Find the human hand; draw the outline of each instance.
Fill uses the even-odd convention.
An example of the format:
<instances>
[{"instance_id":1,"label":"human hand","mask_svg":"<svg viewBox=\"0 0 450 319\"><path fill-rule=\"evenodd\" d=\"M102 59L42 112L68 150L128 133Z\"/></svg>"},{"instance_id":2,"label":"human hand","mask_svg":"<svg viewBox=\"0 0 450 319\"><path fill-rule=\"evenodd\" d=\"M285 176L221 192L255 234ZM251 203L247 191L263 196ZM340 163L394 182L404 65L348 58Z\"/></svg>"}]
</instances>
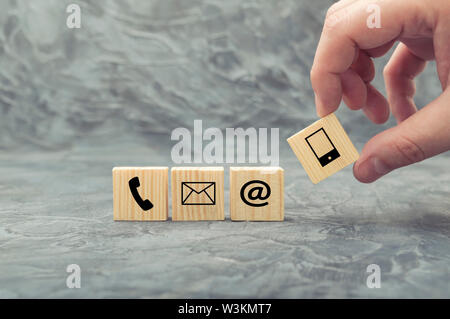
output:
<instances>
[{"instance_id":1,"label":"human hand","mask_svg":"<svg viewBox=\"0 0 450 319\"><path fill-rule=\"evenodd\" d=\"M311 80L315 95L317 111L320 118L333 112L338 108L342 98L350 109L355 110L362 109L368 118L375 123L384 123L389 118L389 108L399 124L375 136L365 145L353 169L355 176L359 181L369 183L397 168L421 161L450 149L450 2L446 0L399 0L395 1L341 0L329 9L317 50L311 72ZM427 60L436 60L438 75L443 91L441 95L418 112L413 99L415 91L414 78L424 70ZM372 58L380 57L389 51L396 41L400 42L384 70L384 75L388 100L371 84L375 74ZM367 23L369 3L379 5L381 15L381 28L369 28Z\"/></svg>"}]
</instances>

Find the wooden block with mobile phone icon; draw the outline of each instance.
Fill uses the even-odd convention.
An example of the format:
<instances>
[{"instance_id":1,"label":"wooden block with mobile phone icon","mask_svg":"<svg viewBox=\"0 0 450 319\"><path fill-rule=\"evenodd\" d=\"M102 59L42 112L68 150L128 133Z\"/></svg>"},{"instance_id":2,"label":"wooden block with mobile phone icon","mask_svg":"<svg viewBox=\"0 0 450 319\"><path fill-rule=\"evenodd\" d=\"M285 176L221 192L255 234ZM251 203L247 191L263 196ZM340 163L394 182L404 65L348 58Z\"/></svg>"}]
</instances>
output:
<instances>
[{"instance_id":1,"label":"wooden block with mobile phone icon","mask_svg":"<svg viewBox=\"0 0 450 319\"><path fill-rule=\"evenodd\" d=\"M224 167L174 167L171 171L172 209L172 221L189 221L212 220L224 220Z\"/></svg>"},{"instance_id":2,"label":"wooden block with mobile phone icon","mask_svg":"<svg viewBox=\"0 0 450 319\"><path fill-rule=\"evenodd\" d=\"M164 221L168 219L168 167L115 167L112 172L113 178L113 200L114 220L131 221Z\"/></svg>"},{"instance_id":3,"label":"wooden block with mobile phone icon","mask_svg":"<svg viewBox=\"0 0 450 319\"><path fill-rule=\"evenodd\" d=\"M282 221L284 218L284 172L282 168L278 167L230 167L230 213L232 221Z\"/></svg>"},{"instance_id":4,"label":"wooden block with mobile phone icon","mask_svg":"<svg viewBox=\"0 0 450 319\"><path fill-rule=\"evenodd\" d=\"M312 182L315 184L328 177L357 160L359 156L358 152L350 140L344 129L334 114L330 114L314 123L296 134L287 139L289 144L304 168Z\"/></svg>"}]
</instances>

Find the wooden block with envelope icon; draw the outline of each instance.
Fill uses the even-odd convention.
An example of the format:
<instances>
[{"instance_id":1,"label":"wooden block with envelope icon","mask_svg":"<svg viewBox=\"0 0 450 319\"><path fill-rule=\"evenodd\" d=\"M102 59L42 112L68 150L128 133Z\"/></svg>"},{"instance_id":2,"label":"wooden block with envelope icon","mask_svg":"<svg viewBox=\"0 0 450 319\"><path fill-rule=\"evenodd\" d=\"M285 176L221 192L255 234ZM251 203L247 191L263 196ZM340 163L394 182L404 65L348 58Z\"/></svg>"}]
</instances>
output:
<instances>
[{"instance_id":1,"label":"wooden block with envelope icon","mask_svg":"<svg viewBox=\"0 0 450 319\"><path fill-rule=\"evenodd\" d=\"M359 155L357 151L336 116L333 113L319 120L287 139L289 144L313 183L315 184L335 173L358 159Z\"/></svg>"},{"instance_id":2,"label":"wooden block with envelope icon","mask_svg":"<svg viewBox=\"0 0 450 319\"><path fill-rule=\"evenodd\" d=\"M224 220L224 171L223 167L174 167L171 171L172 209L172 221L189 221L212 220Z\"/></svg>"}]
</instances>

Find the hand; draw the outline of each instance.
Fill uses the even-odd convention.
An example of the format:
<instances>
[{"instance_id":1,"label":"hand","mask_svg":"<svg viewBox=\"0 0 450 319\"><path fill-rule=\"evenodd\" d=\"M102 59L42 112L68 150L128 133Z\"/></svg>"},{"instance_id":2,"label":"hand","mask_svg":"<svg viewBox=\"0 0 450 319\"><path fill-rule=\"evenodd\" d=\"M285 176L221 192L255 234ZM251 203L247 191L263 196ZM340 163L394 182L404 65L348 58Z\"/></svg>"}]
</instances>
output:
<instances>
[{"instance_id":1,"label":"hand","mask_svg":"<svg viewBox=\"0 0 450 319\"><path fill-rule=\"evenodd\" d=\"M389 108L399 124L375 136L367 143L353 169L355 177L362 182L372 182L391 171L446 151L450 148L450 0L400 0L392 1L340 0L329 9L312 68L311 79L316 98L317 113L321 118L337 110L342 98L351 110L362 109L368 118L375 123L383 123L389 118ZM415 91L414 78L424 70L427 60L436 60L439 79L443 90L442 94L418 112L413 99ZM383 55L389 51L396 41L400 42L384 70L388 102L377 89L370 84L374 77L375 70L372 59ZM367 20L371 13L367 11L369 4L379 5L381 16L381 28L368 28Z\"/></svg>"}]
</instances>

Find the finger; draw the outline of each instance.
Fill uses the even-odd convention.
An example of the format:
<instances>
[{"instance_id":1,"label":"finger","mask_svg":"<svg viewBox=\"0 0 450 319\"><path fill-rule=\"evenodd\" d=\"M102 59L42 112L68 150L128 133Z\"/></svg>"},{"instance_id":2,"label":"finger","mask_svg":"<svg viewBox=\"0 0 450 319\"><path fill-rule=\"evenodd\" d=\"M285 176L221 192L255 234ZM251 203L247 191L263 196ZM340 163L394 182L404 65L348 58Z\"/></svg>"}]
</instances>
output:
<instances>
[{"instance_id":1,"label":"finger","mask_svg":"<svg viewBox=\"0 0 450 319\"><path fill-rule=\"evenodd\" d=\"M368 54L365 51L359 50L359 52L357 60L351 65L351 69L353 69L361 78L364 82L368 83L372 81L375 75L375 69L374 64L372 60Z\"/></svg>"},{"instance_id":2,"label":"finger","mask_svg":"<svg viewBox=\"0 0 450 319\"><path fill-rule=\"evenodd\" d=\"M320 71L313 68L310 75L313 91L314 89L315 98L316 110L319 117L323 117L335 111L338 107L341 101L342 97L342 86L341 81L340 74L336 73L336 74L330 72L324 71ZM323 82L319 81L322 77L327 79Z\"/></svg>"},{"instance_id":3,"label":"finger","mask_svg":"<svg viewBox=\"0 0 450 319\"><path fill-rule=\"evenodd\" d=\"M448 39L448 31L450 28L450 19L446 18L441 20L444 22L436 27L433 46L435 54L437 69L440 82L441 82L442 88L444 90L450 86L450 42Z\"/></svg>"},{"instance_id":4,"label":"finger","mask_svg":"<svg viewBox=\"0 0 450 319\"><path fill-rule=\"evenodd\" d=\"M418 38L420 39L415 38L411 39L401 38L400 41L409 49L411 53L423 60L427 61L435 59L435 51L433 43L433 38L429 37L430 38Z\"/></svg>"},{"instance_id":5,"label":"finger","mask_svg":"<svg viewBox=\"0 0 450 319\"><path fill-rule=\"evenodd\" d=\"M387 101L383 95L373 86L370 84L367 85L367 100L366 105L362 108L367 117L373 122L377 124L381 124L386 122L389 117L389 106Z\"/></svg>"},{"instance_id":6,"label":"finger","mask_svg":"<svg viewBox=\"0 0 450 319\"><path fill-rule=\"evenodd\" d=\"M389 103L390 108L392 113L399 123L403 121L417 111L417 109L413 99L415 92L415 87L414 78L423 71L427 62L411 53L407 46L401 43L397 47L384 70L384 75Z\"/></svg>"},{"instance_id":7,"label":"finger","mask_svg":"<svg viewBox=\"0 0 450 319\"><path fill-rule=\"evenodd\" d=\"M391 41L378 47L370 49L366 49L365 51L370 57L374 58L383 56L392 48L396 41L396 39L395 39Z\"/></svg>"},{"instance_id":8,"label":"finger","mask_svg":"<svg viewBox=\"0 0 450 319\"><path fill-rule=\"evenodd\" d=\"M367 183L372 182L391 171L397 168L402 167L417 162L446 151L450 150L450 127L447 122L450 117L450 109L448 106L450 99L450 89L447 89L442 95L425 107L395 127L387 130L373 137L365 146L358 161L354 165L354 175L359 181Z\"/></svg>"},{"instance_id":9,"label":"finger","mask_svg":"<svg viewBox=\"0 0 450 319\"><path fill-rule=\"evenodd\" d=\"M346 104L350 109L355 110L361 109L362 107L366 105L367 93L367 89L365 84L361 77L352 69L349 69L341 75L341 81L343 92L343 99Z\"/></svg>"},{"instance_id":10,"label":"finger","mask_svg":"<svg viewBox=\"0 0 450 319\"><path fill-rule=\"evenodd\" d=\"M317 98L317 111L321 117L335 111L339 105L342 97L342 87L338 77L352 65L358 49L368 50L378 48L395 40L400 34L408 36L413 23L422 23L421 1L411 0L411 1L378 1L379 11L383 13L382 28L368 28L367 24L368 12L366 11L368 7L367 1L359 1L345 8L345 10L339 10L328 15L325 21L324 28L318 46L311 72L311 82ZM414 1L415 5L411 5L411 1Z\"/></svg>"}]
</instances>

